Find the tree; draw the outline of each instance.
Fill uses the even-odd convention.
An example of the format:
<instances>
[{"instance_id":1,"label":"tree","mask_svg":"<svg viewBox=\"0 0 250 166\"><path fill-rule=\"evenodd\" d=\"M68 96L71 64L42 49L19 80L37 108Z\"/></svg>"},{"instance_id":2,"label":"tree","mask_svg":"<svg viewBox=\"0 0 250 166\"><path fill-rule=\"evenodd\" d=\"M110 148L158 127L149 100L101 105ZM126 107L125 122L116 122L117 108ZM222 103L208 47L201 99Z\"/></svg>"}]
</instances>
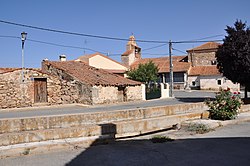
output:
<instances>
[{"instance_id":1,"label":"tree","mask_svg":"<svg viewBox=\"0 0 250 166\"><path fill-rule=\"evenodd\" d=\"M139 81L145 83L145 84L149 84L151 81L153 82L157 81L158 77L157 78L158 68L152 61L148 61L150 62L143 64L139 64L138 68L137 69L133 69L127 73L129 78L133 80Z\"/></svg>"},{"instance_id":2,"label":"tree","mask_svg":"<svg viewBox=\"0 0 250 166\"><path fill-rule=\"evenodd\" d=\"M234 25L234 27L226 26L228 27L224 30L227 32L227 36L223 40L223 44L219 47L217 52L216 53L217 62L218 62L217 66L220 72L226 77L235 83L239 83L244 86L245 86L245 98L247 98L247 91L249 90L250 86L250 29L246 28L246 24L241 21L237 20Z\"/></svg>"}]
</instances>

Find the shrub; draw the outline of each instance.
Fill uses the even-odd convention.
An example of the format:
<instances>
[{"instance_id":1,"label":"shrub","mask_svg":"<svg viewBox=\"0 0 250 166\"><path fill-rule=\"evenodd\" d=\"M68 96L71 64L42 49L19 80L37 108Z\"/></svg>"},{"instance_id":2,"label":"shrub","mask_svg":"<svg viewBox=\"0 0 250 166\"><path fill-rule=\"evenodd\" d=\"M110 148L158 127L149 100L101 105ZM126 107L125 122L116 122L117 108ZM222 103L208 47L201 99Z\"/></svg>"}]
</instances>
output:
<instances>
[{"instance_id":1,"label":"shrub","mask_svg":"<svg viewBox=\"0 0 250 166\"><path fill-rule=\"evenodd\" d=\"M211 131L213 129L210 129L207 125L200 123L191 123L188 125L188 129L186 130L190 131L195 132L198 134L203 134Z\"/></svg>"},{"instance_id":2,"label":"shrub","mask_svg":"<svg viewBox=\"0 0 250 166\"><path fill-rule=\"evenodd\" d=\"M240 108L242 104L242 102L240 98L240 93L238 92L231 93L230 88L225 89L227 90L222 90L216 94L215 100L212 101L208 100L204 102L209 106L210 117L211 119L220 120L228 120L235 119L237 116Z\"/></svg>"}]
</instances>

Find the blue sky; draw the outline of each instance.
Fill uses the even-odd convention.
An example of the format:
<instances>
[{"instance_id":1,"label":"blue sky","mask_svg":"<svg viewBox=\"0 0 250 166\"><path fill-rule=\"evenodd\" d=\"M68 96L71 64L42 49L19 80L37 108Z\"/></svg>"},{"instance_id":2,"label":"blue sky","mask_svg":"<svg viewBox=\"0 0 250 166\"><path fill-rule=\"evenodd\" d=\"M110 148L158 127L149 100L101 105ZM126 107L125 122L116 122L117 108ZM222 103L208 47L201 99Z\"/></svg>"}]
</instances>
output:
<instances>
[{"instance_id":1,"label":"blue sky","mask_svg":"<svg viewBox=\"0 0 250 166\"><path fill-rule=\"evenodd\" d=\"M250 4L250 0L177 0L173 1L163 0L22 0L0 0L0 20L46 28L79 33L122 38L128 39L132 32L137 39L144 40L171 41L182 41L200 39L207 37L216 36L205 40L216 40L223 39L225 34L224 28L228 25L232 26L236 19L240 19L250 25L250 12L249 8ZM3 36L12 36L21 37L20 33L24 31L28 33L27 40L25 43L25 67L32 67L39 68L41 61L45 58L52 60L58 60L59 55L63 54L67 55L67 60L72 60L84 54L90 54L95 52L88 50L68 48L34 42L29 40L35 40L69 46L84 47L105 53L109 52L111 58L120 61L120 55L126 50L126 41L109 40L55 33L0 23L0 40L1 56L0 67L21 67L21 39L5 37ZM156 43L137 43L142 49L142 54L143 58L152 57L168 56L168 45L149 50L143 50L162 44ZM174 55L183 55L186 50L202 44L203 43L191 43L187 44L174 44L173 47L181 51L172 50Z\"/></svg>"}]
</instances>

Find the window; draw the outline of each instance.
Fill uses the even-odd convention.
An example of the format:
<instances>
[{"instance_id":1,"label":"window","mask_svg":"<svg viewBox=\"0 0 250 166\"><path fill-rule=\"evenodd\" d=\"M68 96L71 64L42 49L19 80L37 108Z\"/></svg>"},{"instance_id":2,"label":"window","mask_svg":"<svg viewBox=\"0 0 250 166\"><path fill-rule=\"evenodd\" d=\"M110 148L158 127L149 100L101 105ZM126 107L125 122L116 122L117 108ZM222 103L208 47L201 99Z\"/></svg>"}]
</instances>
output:
<instances>
[{"instance_id":1,"label":"window","mask_svg":"<svg viewBox=\"0 0 250 166\"><path fill-rule=\"evenodd\" d=\"M222 84L222 81L221 80L217 80L217 84L220 85Z\"/></svg>"},{"instance_id":2,"label":"window","mask_svg":"<svg viewBox=\"0 0 250 166\"><path fill-rule=\"evenodd\" d=\"M192 81L192 86L195 86L196 82L194 81Z\"/></svg>"},{"instance_id":3,"label":"window","mask_svg":"<svg viewBox=\"0 0 250 166\"><path fill-rule=\"evenodd\" d=\"M184 82L184 73L182 72L174 72L173 75L173 82ZM165 79L166 77L166 82L170 83L168 82L170 82L169 73L166 73L165 77L166 75Z\"/></svg>"}]
</instances>

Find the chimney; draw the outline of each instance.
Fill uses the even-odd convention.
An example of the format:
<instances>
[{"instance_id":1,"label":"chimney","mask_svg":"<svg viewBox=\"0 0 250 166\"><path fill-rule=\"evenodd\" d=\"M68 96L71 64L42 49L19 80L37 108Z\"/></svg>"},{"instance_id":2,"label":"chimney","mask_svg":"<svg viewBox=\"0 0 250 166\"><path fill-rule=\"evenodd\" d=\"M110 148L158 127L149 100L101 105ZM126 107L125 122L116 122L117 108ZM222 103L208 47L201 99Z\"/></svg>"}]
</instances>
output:
<instances>
[{"instance_id":1,"label":"chimney","mask_svg":"<svg viewBox=\"0 0 250 166\"><path fill-rule=\"evenodd\" d=\"M66 61L66 55L60 55L59 58L60 61Z\"/></svg>"}]
</instances>

